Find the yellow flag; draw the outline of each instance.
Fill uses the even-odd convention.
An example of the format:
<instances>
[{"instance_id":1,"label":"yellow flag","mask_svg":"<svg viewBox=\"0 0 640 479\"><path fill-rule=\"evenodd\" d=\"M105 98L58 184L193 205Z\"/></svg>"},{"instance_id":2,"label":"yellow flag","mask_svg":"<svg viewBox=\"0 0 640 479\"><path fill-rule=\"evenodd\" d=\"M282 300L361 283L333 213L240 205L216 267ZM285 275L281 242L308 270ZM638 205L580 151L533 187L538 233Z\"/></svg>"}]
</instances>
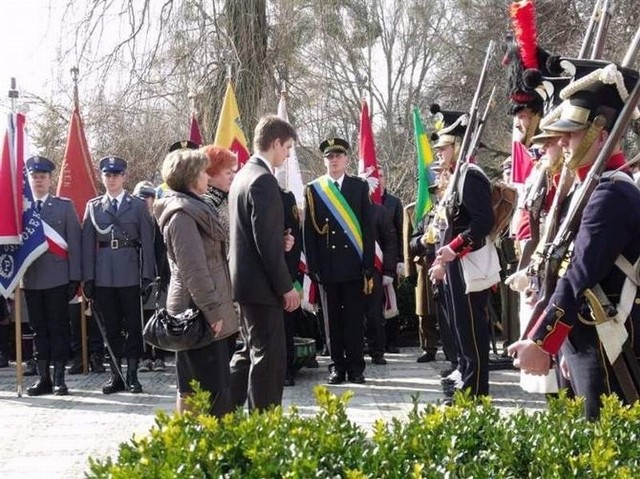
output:
<instances>
[{"instance_id":1,"label":"yellow flag","mask_svg":"<svg viewBox=\"0 0 640 479\"><path fill-rule=\"evenodd\" d=\"M217 146L226 148L234 152L237 156L239 165L242 166L248 159L250 155L245 134L242 129L242 125L235 95L232 84L229 80L226 91L223 104L218 123L214 143Z\"/></svg>"}]
</instances>

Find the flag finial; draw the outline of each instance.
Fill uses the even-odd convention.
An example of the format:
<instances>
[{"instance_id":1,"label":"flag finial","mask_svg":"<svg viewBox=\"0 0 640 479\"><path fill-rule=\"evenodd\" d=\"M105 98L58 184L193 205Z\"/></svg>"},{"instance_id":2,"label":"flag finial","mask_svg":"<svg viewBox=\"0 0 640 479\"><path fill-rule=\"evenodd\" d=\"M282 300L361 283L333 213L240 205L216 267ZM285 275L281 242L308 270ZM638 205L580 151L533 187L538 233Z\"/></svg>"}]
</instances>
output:
<instances>
[{"instance_id":1,"label":"flag finial","mask_svg":"<svg viewBox=\"0 0 640 479\"><path fill-rule=\"evenodd\" d=\"M17 99L19 96L19 91L17 90L16 83L16 79L15 77L11 77L10 82L10 88L8 94L9 99L10 97L11 104L11 108L12 112L16 112L16 105Z\"/></svg>"}]
</instances>

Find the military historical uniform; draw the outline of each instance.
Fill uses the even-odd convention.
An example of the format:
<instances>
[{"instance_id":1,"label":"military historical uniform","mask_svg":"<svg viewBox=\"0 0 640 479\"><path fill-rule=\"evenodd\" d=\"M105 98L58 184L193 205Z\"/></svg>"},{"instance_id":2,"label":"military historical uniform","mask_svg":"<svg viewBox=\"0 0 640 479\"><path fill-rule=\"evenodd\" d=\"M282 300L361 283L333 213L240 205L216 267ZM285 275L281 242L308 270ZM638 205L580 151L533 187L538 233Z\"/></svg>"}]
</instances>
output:
<instances>
[{"instance_id":1,"label":"military historical uniform","mask_svg":"<svg viewBox=\"0 0 640 479\"><path fill-rule=\"evenodd\" d=\"M363 357L365 296L363 283L370 287L374 262L374 237L372 233L372 206L369 196L369 186L365 180L344 174L342 184L334 185L328 174L307 185L305 191L305 220L303 233L305 253L310 276L323 288L326 299L323 309L331 358L329 383L335 384L343 382L348 374L349 381L363 383L365 364ZM339 202L342 198L351 209L361 232L361 252L354 244L356 226L351 221L352 229L344 226L321 197L321 191L326 191ZM324 155L337 152L346 154L349 146L345 140L336 138L323 141L319 147ZM323 183L327 190L318 189Z\"/></svg>"},{"instance_id":2,"label":"military historical uniform","mask_svg":"<svg viewBox=\"0 0 640 479\"><path fill-rule=\"evenodd\" d=\"M38 395L52 392L57 395L66 395L68 391L64 378L66 362L68 358L70 329L68 303L75 295L81 281L81 239L80 226L76 212L70 200L49 194L41 198L33 197L41 218L67 243L67 252L61 252L51 248L32 263L27 270L23 278L23 287L29 314L29 321L34 333L35 353L39 378L35 385L27 389L28 395ZM55 167L54 163L47 158L36 156L28 159L26 165L30 174L51 173ZM49 374L50 361L54 366L53 386Z\"/></svg>"},{"instance_id":3,"label":"military historical uniform","mask_svg":"<svg viewBox=\"0 0 640 479\"><path fill-rule=\"evenodd\" d=\"M576 394L585 398L585 411L588 418L598 417L601 394L617 393L624 401L621 386L606 354L603 340L594 326L584 295L587 290L595 292L601 304L609 303L611 314L617 314L629 332L629 343L636 358L640 352L640 337L634 333L640 326L640 297L637 286L623 271L625 263L631 266L631 272L637 279L637 264L640 252L640 192L633 182L622 152L617 152L610 156L601 179L586 204L573 246L573 252L566 273L559 280L548 306L530 331L529 336L539 348L552 356L561 350L570 370L570 379ZM567 163L581 181L585 178L591 165L584 160L584 151L588 151L602 129L611 131L626 98L638 80L637 72L600 61L569 59L562 66L573 65L574 81L561 92L566 100L562 107L560 118L547 127L552 130L564 132L587 131L581 144L575 147Z\"/></svg>"},{"instance_id":4,"label":"military historical uniform","mask_svg":"<svg viewBox=\"0 0 640 479\"><path fill-rule=\"evenodd\" d=\"M489 368L489 319L487 314L489 295L489 288L466 293L466 286L461 258L473 251L477 251L485 245L494 222L489 180L479 167L466 163L456 186L450 180L448 193L456 199L449 204L445 202L452 197L444 196L447 220L446 227L441 236L442 246L447 246L457 255L453 261L446 263L446 308L459 351L458 368L460 379L454 380L453 389L445 388L445 394L451 394L457 388L468 389L472 395L487 395L489 388L488 378ZM433 106L432 111L439 115L442 128L437 131L437 141L432 147L437 148L454 145L454 159L457 158L457 150L466 130L467 113L441 110ZM457 191L451 190L455 186Z\"/></svg>"},{"instance_id":5,"label":"military historical uniform","mask_svg":"<svg viewBox=\"0 0 640 479\"><path fill-rule=\"evenodd\" d=\"M415 202L405 207L405 222L411 227L406 230L405 251L407 263L411 263L409 271L417 276L416 291L416 313L419 319L419 339L420 347L425 353L418 358L417 362L427 362L435 360L438 344L441 339L446 358L456 366L458 361L456 344L452 332L445 305L445 284L433 285L428 276L428 268L433 262L435 258L435 244L425 244L421 241L434 217L434 209L413 226Z\"/></svg>"},{"instance_id":6,"label":"military historical uniform","mask_svg":"<svg viewBox=\"0 0 640 479\"><path fill-rule=\"evenodd\" d=\"M85 295L94 300L94 313L99 315L98 320L103 320L108 342L113 350L111 380L102 388L105 394L124 390L125 386L118 372L121 357L127 358L127 387L132 392L142 392L137 377L138 363L143 351L141 328L141 285L145 289L155 276L154 265L154 226L146 205L143 200L133 196L123 190L118 198L112 198L107 194L94 198L87 203L82 230L83 258L83 275ZM126 169L126 161L116 157L105 157L100 162L100 168L103 174L122 174Z\"/></svg>"}]
</instances>

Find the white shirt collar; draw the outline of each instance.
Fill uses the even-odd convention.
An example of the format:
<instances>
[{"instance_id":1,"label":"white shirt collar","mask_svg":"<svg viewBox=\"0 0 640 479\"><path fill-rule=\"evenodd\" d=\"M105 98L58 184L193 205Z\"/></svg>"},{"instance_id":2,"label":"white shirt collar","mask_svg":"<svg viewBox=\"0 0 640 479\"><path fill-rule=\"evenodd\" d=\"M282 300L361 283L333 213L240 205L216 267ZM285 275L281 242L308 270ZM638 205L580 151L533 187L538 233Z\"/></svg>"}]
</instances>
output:
<instances>
[{"instance_id":1,"label":"white shirt collar","mask_svg":"<svg viewBox=\"0 0 640 479\"><path fill-rule=\"evenodd\" d=\"M266 158L258 153L255 153L254 156L264 162L269 169L272 174L275 172L275 169L271 162Z\"/></svg>"},{"instance_id":2,"label":"white shirt collar","mask_svg":"<svg viewBox=\"0 0 640 479\"><path fill-rule=\"evenodd\" d=\"M335 183L336 182L338 183L338 187L341 188L345 177L345 176L344 172L338 179L334 179L329 175L327 175L330 181Z\"/></svg>"},{"instance_id":3,"label":"white shirt collar","mask_svg":"<svg viewBox=\"0 0 640 479\"><path fill-rule=\"evenodd\" d=\"M50 196L49 193L46 193L43 197L37 198L39 197L35 197L34 200L37 201L39 200L42 201L42 204L45 204L49 197Z\"/></svg>"},{"instance_id":4,"label":"white shirt collar","mask_svg":"<svg viewBox=\"0 0 640 479\"><path fill-rule=\"evenodd\" d=\"M110 204L115 198L118 202L118 207L120 207L122 205L124 196L126 192L124 191L126 190L122 190L122 191L118 196L114 197L107 193L107 197L108 197Z\"/></svg>"}]
</instances>

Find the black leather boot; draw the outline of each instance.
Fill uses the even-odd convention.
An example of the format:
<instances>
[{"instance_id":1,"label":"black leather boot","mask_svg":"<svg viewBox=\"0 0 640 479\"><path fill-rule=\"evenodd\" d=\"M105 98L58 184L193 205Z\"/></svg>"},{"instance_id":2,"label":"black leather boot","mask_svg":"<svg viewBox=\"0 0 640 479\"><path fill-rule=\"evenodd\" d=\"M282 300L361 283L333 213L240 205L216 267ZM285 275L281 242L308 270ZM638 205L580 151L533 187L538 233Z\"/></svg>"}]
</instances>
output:
<instances>
[{"instance_id":1,"label":"black leather boot","mask_svg":"<svg viewBox=\"0 0 640 479\"><path fill-rule=\"evenodd\" d=\"M111 375L109 381L103 386L102 391L104 395L112 394L116 392L124 391L125 387L124 383L116 367L113 363L110 365L111 371ZM117 357L114 361L117 366L120 367L121 359Z\"/></svg>"},{"instance_id":2,"label":"black leather boot","mask_svg":"<svg viewBox=\"0 0 640 479\"><path fill-rule=\"evenodd\" d=\"M54 361L53 385L54 383L53 391L54 395L62 396L68 394L68 388L65 382L65 361Z\"/></svg>"},{"instance_id":3,"label":"black leather boot","mask_svg":"<svg viewBox=\"0 0 640 479\"><path fill-rule=\"evenodd\" d=\"M27 389L27 394L30 396L37 396L47 394L51 394L53 387L49 370L49 360L37 360L36 365L37 370L39 377L35 384Z\"/></svg>"},{"instance_id":4,"label":"black leather boot","mask_svg":"<svg viewBox=\"0 0 640 479\"><path fill-rule=\"evenodd\" d=\"M89 363L91 372L96 373L102 373L106 371L103 362L103 355L98 352L90 353L89 359Z\"/></svg>"},{"instance_id":5,"label":"black leather boot","mask_svg":"<svg viewBox=\"0 0 640 479\"><path fill-rule=\"evenodd\" d=\"M132 393L141 393L143 390L137 376L139 359L129 358L127 360L127 373L126 377L128 390Z\"/></svg>"}]
</instances>

